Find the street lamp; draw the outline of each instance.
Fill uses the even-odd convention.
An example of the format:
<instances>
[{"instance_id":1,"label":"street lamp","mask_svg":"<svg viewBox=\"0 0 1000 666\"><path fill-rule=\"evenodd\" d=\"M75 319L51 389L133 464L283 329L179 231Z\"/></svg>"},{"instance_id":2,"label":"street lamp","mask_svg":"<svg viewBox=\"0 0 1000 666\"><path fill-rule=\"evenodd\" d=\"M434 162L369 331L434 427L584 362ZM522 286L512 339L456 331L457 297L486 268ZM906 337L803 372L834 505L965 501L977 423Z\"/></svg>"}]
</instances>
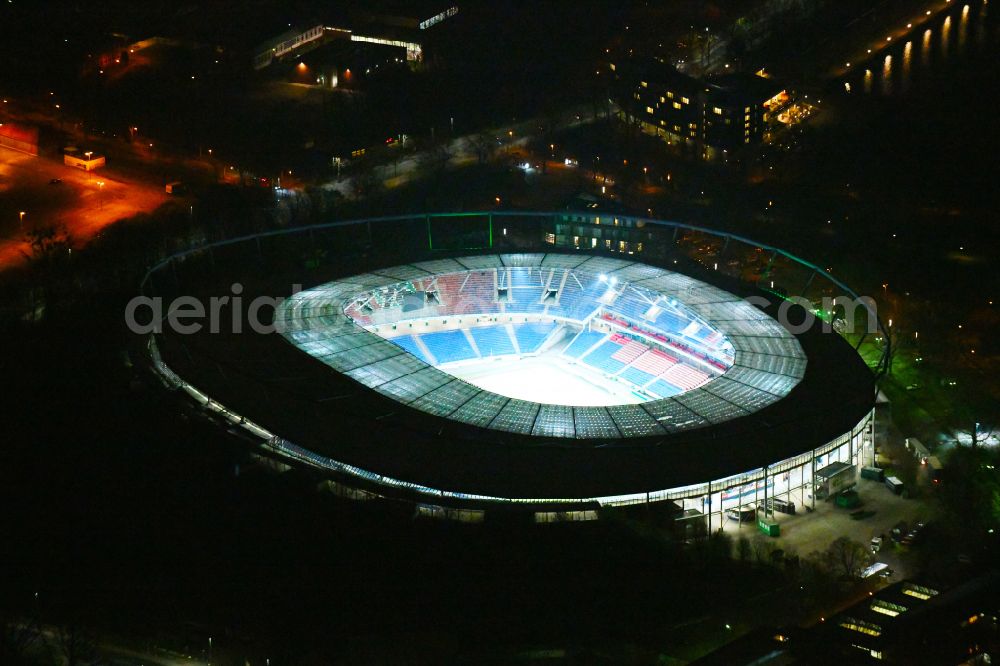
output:
<instances>
[{"instance_id":1,"label":"street lamp","mask_svg":"<svg viewBox=\"0 0 1000 666\"><path fill-rule=\"evenodd\" d=\"M98 181L99 191L99 208L103 211L103 187L105 183L102 181Z\"/></svg>"},{"instance_id":2,"label":"street lamp","mask_svg":"<svg viewBox=\"0 0 1000 666\"><path fill-rule=\"evenodd\" d=\"M20 211L19 214L19 223L21 232L23 233L24 229L23 224L23 220L26 213L25 211Z\"/></svg>"}]
</instances>

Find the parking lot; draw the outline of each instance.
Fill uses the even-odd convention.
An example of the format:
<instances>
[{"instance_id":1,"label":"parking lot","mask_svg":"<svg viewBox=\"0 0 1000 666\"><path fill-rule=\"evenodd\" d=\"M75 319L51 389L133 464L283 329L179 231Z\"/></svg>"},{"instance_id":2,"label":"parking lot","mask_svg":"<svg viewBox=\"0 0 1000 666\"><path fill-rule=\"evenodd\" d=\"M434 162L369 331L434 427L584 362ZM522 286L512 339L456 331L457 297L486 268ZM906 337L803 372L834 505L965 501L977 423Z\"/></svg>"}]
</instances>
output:
<instances>
[{"instance_id":1,"label":"parking lot","mask_svg":"<svg viewBox=\"0 0 1000 666\"><path fill-rule=\"evenodd\" d=\"M919 492L914 492L914 499L894 494L883 483L859 478L856 487L860 500L860 505L850 508L837 507L833 500L817 500L814 512L809 512L805 506L797 505L795 516L774 512L774 518L780 526L780 536L773 539L774 546L804 557L815 551L823 551L837 538L844 536L868 545L874 536L885 535L882 548L872 561L885 562L895 573L892 580L898 580L913 573L908 568L907 547L893 544L889 537L893 527L902 521L910 526L919 521L927 522L934 519L935 511L932 504ZM876 443L880 451L880 459L895 470L911 468L910 474L926 483L926 474L912 474L912 468L917 464L903 447L903 439L897 430L892 426L889 413L880 409L876 413ZM765 538L753 522L740 525L735 521L727 519L724 529L729 535Z\"/></svg>"},{"instance_id":2,"label":"parking lot","mask_svg":"<svg viewBox=\"0 0 1000 666\"><path fill-rule=\"evenodd\" d=\"M62 225L66 229L77 246L84 244L106 226L122 218L153 210L168 199L162 188L128 179L110 168L87 172L67 166L54 158L33 156L0 147L0 269L22 261L28 248L23 234L37 228Z\"/></svg>"}]
</instances>

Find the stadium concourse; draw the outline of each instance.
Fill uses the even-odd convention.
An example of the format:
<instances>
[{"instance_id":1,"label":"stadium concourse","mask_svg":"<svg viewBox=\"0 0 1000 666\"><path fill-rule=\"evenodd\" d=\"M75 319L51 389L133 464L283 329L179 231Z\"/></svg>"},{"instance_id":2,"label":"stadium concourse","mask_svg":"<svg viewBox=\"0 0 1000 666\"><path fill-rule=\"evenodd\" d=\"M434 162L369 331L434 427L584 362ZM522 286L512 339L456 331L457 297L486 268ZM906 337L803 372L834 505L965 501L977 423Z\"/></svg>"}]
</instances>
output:
<instances>
[{"instance_id":1,"label":"stadium concourse","mask_svg":"<svg viewBox=\"0 0 1000 666\"><path fill-rule=\"evenodd\" d=\"M282 335L160 336L151 342L154 361L168 384L186 391L207 411L260 439L269 454L320 471L345 495L362 498L388 496L415 502L419 513L476 521L495 511L528 511L539 521L593 519L600 507L659 502L695 531L716 529L744 507L814 503L816 471L831 464L859 465L871 456L874 377L852 346L838 334L824 331L820 319L794 334L775 319L781 299L759 308L743 298L763 293L719 274L688 275L643 263L585 253L475 254L418 261L336 279L291 294L278 305L274 319Z\"/></svg>"}]
</instances>

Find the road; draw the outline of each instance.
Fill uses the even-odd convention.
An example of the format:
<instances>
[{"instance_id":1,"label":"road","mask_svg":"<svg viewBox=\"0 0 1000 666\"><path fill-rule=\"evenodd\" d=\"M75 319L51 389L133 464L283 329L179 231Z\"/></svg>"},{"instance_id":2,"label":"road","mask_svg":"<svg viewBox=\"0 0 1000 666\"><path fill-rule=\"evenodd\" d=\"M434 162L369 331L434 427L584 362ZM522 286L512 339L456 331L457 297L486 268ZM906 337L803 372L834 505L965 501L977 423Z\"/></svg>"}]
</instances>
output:
<instances>
[{"instance_id":1,"label":"road","mask_svg":"<svg viewBox=\"0 0 1000 666\"><path fill-rule=\"evenodd\" d=\"M422 173L435 158L441 158L443 164L432 167L449 169L475 164L479 159L476 142L485 133L477 133L451 138L438 148L410 153L394 164L381 164L372 168L375 179L388 189L395 188L422 177ZM546 122L541 119L532 119L504 128L498 128L493 131L498 140L492 151L493 155L519 150L539 136L539 129ZM564 116L572 119L559 125L560 130L590 123L596 120L592 110L582 107L567 111ZM347 198L355 197L354 176L344 176L322 184L325 189L337 191Z\"/></svg>"}]
</instances>

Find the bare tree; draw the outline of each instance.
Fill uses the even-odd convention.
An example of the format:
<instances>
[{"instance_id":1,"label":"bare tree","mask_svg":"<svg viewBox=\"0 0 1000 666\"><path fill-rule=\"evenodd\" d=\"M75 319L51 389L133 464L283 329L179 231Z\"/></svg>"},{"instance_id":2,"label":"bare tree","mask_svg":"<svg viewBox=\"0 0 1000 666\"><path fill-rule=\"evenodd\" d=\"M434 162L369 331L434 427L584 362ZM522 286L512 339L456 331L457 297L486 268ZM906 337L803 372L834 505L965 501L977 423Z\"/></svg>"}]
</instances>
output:
<instances>
[{"instance_id":1,"label":"bare tree","mask_svg":"<svg viewBox=\"0 0 1000 666\"><path fill-rule=\"evenodd\" d=\"M862 567L867 561L869 553L865 545L846 536L842 536L833 541L823 555L823 559L826 565L831 571L848 578L856 576Z\"/></svg>"},{"instance_id":2,"label":"bare tree","mask_svg":"<svg viewBox=\"0 0 1000 666\"><path fill-rule=\"evenodd\" d=\"M478 164L485 164L492 156L497 146L497 140L495 134L486 129L471 136L469 140L477 156Z\"/></svg>"},{"instance_id":3,"label":"bare tree","mask_svg":"<svg viewBox=\"0 0 1000 666\"><path fill-rule=\"evenodd\" d=\"M28 260L36 264L50 265L64 258L70 249L72 240L64 226L46 226L34 228L26 233L25 239L29 246L29 252L21 252Z\"/></svg>"}]
</instances>

